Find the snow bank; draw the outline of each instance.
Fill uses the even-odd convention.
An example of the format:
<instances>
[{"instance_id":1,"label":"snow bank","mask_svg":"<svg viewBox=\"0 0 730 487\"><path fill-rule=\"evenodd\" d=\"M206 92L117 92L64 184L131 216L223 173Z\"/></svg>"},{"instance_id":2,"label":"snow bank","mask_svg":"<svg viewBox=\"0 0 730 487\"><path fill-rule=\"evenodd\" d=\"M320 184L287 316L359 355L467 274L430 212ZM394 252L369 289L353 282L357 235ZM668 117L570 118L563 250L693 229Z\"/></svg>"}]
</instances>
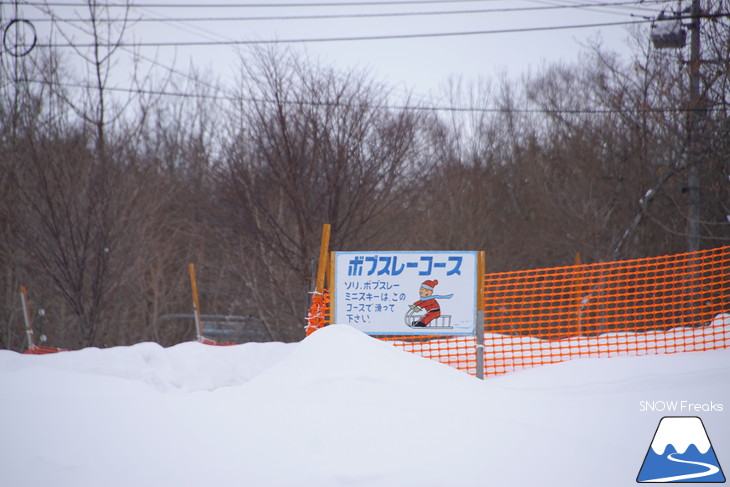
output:
<instances>
[{"instance_id":1,"label":"snow bank","mask_svg":"<svg viewBox=\"0 0 730 487\"><path fill-rule=\"evenodd\" d=\"M220 387L241 385L278 361L293 350L296 344L272 343L250 343L232 346L215 347L195 342L187 342L166 349L155 343L143 343L127 347L115 347L106 349L88 348L77 351L43 355L19 357L16 353L0 350L0 372L7 372L27 368L30 363L36 367L79 374L118 378L147 384L163 392L170 391L192 392L202 390L211 391Z\"/></svg>"},{"instance_id":2,"label":"snow bank","mask_svg":"<svg viewBox=\"0 0 730 487\"><path fill-rule=\"evenodd\" d=\"M101 350L92 349L47 356L27 356L0 351L0 415L7 420L0 438L0 486L215 486L461 486L600 486L633 485L662 412L641 410L644 402L678 400L725 405L725 410L700 413L722 465L730 463L730 438L725 438L730 425L730 350L654 356L578 360L516 372L483 381L436 362L402 351L342 325L321 329L298 344L253 344L230 347L210 347L189 343L166 349L150 344Z\"/></svg>"}]
</instances>

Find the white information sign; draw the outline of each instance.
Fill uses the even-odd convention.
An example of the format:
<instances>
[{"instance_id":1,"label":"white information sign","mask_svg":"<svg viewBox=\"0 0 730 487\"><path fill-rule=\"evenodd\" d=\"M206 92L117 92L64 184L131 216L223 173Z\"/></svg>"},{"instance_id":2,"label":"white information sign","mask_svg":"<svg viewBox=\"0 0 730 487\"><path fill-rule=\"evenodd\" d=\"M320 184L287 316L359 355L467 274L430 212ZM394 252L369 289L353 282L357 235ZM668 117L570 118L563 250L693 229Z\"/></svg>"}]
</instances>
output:
<instances>
[{"instance_id":1,"label":"white information sign","mask_svg":"<svg viewBox=\"0 0 730 487\"><path fill-rule=\"evenodd\" d=\"M410 334L447 335L465 335L474 333L477 313L477 252L466 251L454 252L339 252L335 253L333 320L334 324L347 324L368 334L377 335L406 335Z\"/></svg>"}]
</instances>

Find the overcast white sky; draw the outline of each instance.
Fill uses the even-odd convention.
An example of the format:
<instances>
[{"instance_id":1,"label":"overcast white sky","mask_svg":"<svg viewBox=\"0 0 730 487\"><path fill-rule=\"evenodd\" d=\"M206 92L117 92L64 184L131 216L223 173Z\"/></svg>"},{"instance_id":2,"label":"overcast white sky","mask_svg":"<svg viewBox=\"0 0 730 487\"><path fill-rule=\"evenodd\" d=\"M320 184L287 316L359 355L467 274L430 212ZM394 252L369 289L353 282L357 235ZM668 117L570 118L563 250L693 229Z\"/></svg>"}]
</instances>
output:
<instances>
[{"instance_id":1,"label":"overcast white sky","mask_svg":"<svg viewBox=\"0 0 730 487\"><path fill-rule=\"evenodd\" d=\"M547 63L576 61L584 43L599 37L609 49L624 51L628 25L596 25L630 23L655 17L663 7L677 7L677 2L609 0L415 0L393 1L322 0L318 2L303 0L212 0L138 0L130 11L130 18L138 20L129 33L129 39L142 44L163 43L167 45L144 47L141 52L165 65L174 65L183 72L191 62L199 68L209 69L225 81L234 77L237 46L226 44L235 41L276 41L327 39L319 42L287 42L293 49L306 50L328 64L347 70L354 67L368 69L373 77L396 89L423 95L433 92L450 77L472 80L480 76L491 77L500 72L514 77ZM49 43L50 14L41 0L27 0L19 5L19 17L30 19L38 32L38 44ZM59 19L88 18L88 10L79 6L84 0L47 0L51 10ZM72 24L62 24L78 43L87 41ZM13 4L3 3L3 23L15 16ZM418 36L419 37L358 40L341 40L362 37ZM68 41L58 36L52 42L64 45ZM119 17L122 10L113 8L113 15ZM185 45L191 43L223 43L225 44ZM639 26L649 30L649 22ZM119 4L123 0L108 0Z\"/></svg>"}]
</instances>

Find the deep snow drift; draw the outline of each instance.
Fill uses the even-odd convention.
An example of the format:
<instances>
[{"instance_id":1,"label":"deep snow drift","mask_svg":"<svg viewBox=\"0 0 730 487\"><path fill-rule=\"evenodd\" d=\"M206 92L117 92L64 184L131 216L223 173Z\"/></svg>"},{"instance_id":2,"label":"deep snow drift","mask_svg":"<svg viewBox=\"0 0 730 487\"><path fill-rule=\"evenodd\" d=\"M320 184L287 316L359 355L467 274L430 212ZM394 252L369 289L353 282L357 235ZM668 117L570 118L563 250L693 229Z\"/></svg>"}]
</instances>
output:
<instances>
[{"instance_id":1,"label":"deep snow drift","mask_svg":"<svg viewBox=\"0 0 730 487\"><path fill-rule=\"evenodd\" d=\"M721 466L730 467L730 350L651 356L577 360L520 371L481 381L444 365L399 350L345 326L329 326L297 344L272 343L217 347L188 343L165 349L151 343L102 350L92 349L42 356L28 356L0 350L0 486L158 486L450 486L632 486L662 416L698 416L702 419Z\"/></svg>"}]
</instances>

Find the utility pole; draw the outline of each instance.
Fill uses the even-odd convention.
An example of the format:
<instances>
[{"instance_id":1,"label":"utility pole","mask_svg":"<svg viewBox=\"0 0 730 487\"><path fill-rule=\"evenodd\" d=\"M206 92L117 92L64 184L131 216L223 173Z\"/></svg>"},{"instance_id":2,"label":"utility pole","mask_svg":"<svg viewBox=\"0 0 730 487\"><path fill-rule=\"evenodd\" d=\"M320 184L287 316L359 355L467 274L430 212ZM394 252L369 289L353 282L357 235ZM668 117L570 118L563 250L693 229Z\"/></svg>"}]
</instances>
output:
<instances>
[{"instance_id":1,"label":"utility pole","mask_svg":"<svg viewBox=\"0 0 730 487\"><path fill-rule=\"evenodd\" d=\"M700 180L702 159L700 140L702 136L702 121L703 115L700 98L700 17L701 13L700 0L692 0L691 13L691 23L689 77L689 102L687 118L688 158L688 169L687 183L688 207L687 245L690 252L700 250L701 210L701 184Z\"/></svg>"},{"instance_id":2,"label":"utility pole","mask_svg":"<svg viewBox=\"0 0 730 487\"><path fill-rule=\"evenodd\" d=\"M704 109L700 94L700 70L701 64L700 33L700 23L702 12L699 0L692 0L691 8L666 17L663 10L652 27L651 39L656 49L672 48L681 49L686 45L686 34L681 23L682 14L689 12L691 21L688 27L691 31L690 40L689 85L689 99L686 105L687 154L686 152L687 184L685 190L687 197L687 231L687 250L691 252L700 250L702 213L701 208L701 170L703 154L702 148Z\"/></svg>"}]
</instances>

